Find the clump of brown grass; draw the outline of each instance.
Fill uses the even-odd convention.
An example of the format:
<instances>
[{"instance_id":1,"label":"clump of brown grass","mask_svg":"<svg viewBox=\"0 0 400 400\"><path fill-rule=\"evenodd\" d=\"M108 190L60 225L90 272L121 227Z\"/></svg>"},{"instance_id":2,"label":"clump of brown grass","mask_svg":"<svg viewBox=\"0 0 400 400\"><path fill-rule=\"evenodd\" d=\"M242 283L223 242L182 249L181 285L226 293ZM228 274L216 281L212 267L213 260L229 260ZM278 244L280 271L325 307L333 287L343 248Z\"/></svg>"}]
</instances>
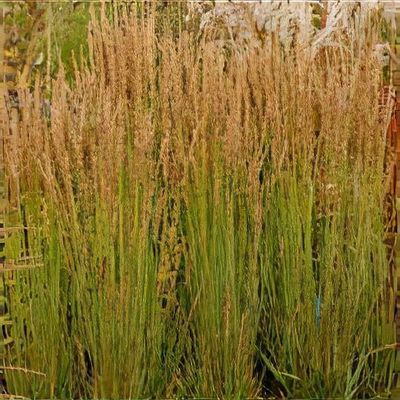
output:
<instances>
[{"instance_id":1,"label":"clump of brown grass","mask_svg":"<svg viewBox=\"0 0 400 400\"><path fill-rule=\"evenodd\" d=\"M354 36L338 36L338 48L327 49L318 60L302 48L283 49L272 35L260 49L225 48L185 32L156 31L154 11L150 5L146 12L115 8L111 23L102 7L99 18L93 15L89 32L90 61L76 69L73 85L67 84L62 68L52 84L51 118L43 115L39 83L33 94L26 96L18 146L9 153L9 162L17 172L28 222L40 225L42 232L31 237L31 246L43 254L45 268L18 275L13 300L15 344L9 362L46 373L28 381L12 370L6 371L10 388L18 395L127 398L189 395L194 396L250 397L273 392L296 396L350 396L388 384L388 377L382 372L385 355L372 351L386 344L382 338L386 265L383 218L385 127L379 111L380 70L372 55L378 32L376 24L365 26Z\"/></svg>"}]
</instances>

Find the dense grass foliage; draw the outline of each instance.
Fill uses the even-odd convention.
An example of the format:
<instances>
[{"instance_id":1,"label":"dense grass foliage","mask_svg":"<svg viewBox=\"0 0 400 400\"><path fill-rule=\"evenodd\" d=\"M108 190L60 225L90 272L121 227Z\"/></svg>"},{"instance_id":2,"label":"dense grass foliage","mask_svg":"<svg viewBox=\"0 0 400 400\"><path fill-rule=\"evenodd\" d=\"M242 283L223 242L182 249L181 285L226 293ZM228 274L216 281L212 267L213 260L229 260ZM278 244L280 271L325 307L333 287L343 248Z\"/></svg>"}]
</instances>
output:
<instances>
[{"instance_id":1,"label":"dense grass foliage","mask_svg":"<svg viewBox=\"0 0 400 400\"><path fill-rule=\"evenodd\" d=\"M68 84L62 69L52 84L51 111L42 105L39 80L33 93L25 96L18 146L9 149L9 170L20 188L20 206L27 224L39 228L29 232L29 253L42 255L44 266L17 274L11 291L14 343L9 352L9 366L29 369L6 369L9 393L38 397L131 398L185 396L240 398L273 394L299 397L370 396L389 387L392 355L389 345L394 340L385 328L388 317L385 302L388 269L384 242L384 163L386 128L385 107L379 107L381 72L372 54L380 26L372 16L369 26L356 27L352 33L338 34L336 46L324 49L313 60L304 45L282 47L276 37L265 37L261 46L243 47L206 40L183 29L157 29L157 17L151 9L137 13L119 8L110 20L103 12L90 22L87 65L76 67L73 85ZM19 253L18 239L7 251Z\"/></svg>"}]
</instances>

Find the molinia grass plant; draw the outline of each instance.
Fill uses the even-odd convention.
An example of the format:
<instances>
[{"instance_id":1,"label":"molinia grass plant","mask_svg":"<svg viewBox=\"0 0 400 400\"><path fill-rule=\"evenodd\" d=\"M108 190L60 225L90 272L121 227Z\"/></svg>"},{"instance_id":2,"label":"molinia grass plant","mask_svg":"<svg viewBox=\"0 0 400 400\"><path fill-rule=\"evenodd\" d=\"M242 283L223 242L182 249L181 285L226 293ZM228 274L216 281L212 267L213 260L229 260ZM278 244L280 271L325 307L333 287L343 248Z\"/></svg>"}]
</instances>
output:
<instances>
[{"instance_id":1,"label":"molinia grass plant","mask_svg":"<svg viewBox=\"0 0 400 400\"><path fill-rule=\"evenodd\" d=\"M373 15L368 25L337 36L337 42L312 59L307 48L293 41L291 48L282 47L274 35L265 37L261 46L246 47L209 41L182 29L157 28L157 10L150 5L148 10L120 7L107 17L103 8L91 19L88 39L89 59L76 68L73 82L67 82L62 67L52 85L50 113L43 110L39 79L33 94L26 93L18 143L8 150L8 163L20 190L20 205L28 225L39 227L29 235L29 253L42 255L44 266L17 274L10 292L14 342L9 351L8 365L43 374L6 369L8 390L19 395L41 397L129 398L185 396L240 398L274 394L300 397L369 396L389 386L393 354L385 346L394 339L383 331L386 321L385 291L388 269L384 244L384 164L386 125L385 107L379 108L381 73L372 52L380 27Z\"/></svg>"}]
</instances>

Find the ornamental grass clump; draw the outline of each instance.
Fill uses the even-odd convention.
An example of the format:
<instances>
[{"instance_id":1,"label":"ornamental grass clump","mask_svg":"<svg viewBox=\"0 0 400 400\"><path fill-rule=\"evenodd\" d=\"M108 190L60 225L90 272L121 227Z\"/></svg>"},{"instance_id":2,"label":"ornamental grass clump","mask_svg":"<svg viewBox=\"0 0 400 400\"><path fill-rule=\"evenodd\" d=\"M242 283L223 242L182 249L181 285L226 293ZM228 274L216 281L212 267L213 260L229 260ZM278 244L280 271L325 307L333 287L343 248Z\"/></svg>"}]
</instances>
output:
<instances>
[{"instance_id":1,"label":"ornamental grass clump","mask_svg":"<svg viewBox=\"0 0 400 400\"><path fill-rule=\"evenodd\" d=\"M387 118L384 107L379 107L381 74L372 50L379 37L376 17L354 34L337 34L337 47L326 48L315 58L300 44L282 48L276 37L265 37L261 47L224 46L181 29L157 29L155 7L139 13L119 6L110 19L102 8L90 21L87 62L75 67L74 81L69 84L61 66L57 79L53 80L50 115L43 110L40 80L32 94L26 93L17 146L8 150L9 169L20 188L20 204L27 224L40 228L29 233L29 252L42 255L44 266L17 274L11 292L14 345L9 349L8 366L22 366L41 375L6 369L8 391L19 395L39 397L131 398L184 396L234 398L263 396L272 394L299 397L368 396L388 388L393 353L386 346L394 341L383 329L387 321L385 299L388 268L384 243L384 164Z\"/></svg>"}]
</instances>

